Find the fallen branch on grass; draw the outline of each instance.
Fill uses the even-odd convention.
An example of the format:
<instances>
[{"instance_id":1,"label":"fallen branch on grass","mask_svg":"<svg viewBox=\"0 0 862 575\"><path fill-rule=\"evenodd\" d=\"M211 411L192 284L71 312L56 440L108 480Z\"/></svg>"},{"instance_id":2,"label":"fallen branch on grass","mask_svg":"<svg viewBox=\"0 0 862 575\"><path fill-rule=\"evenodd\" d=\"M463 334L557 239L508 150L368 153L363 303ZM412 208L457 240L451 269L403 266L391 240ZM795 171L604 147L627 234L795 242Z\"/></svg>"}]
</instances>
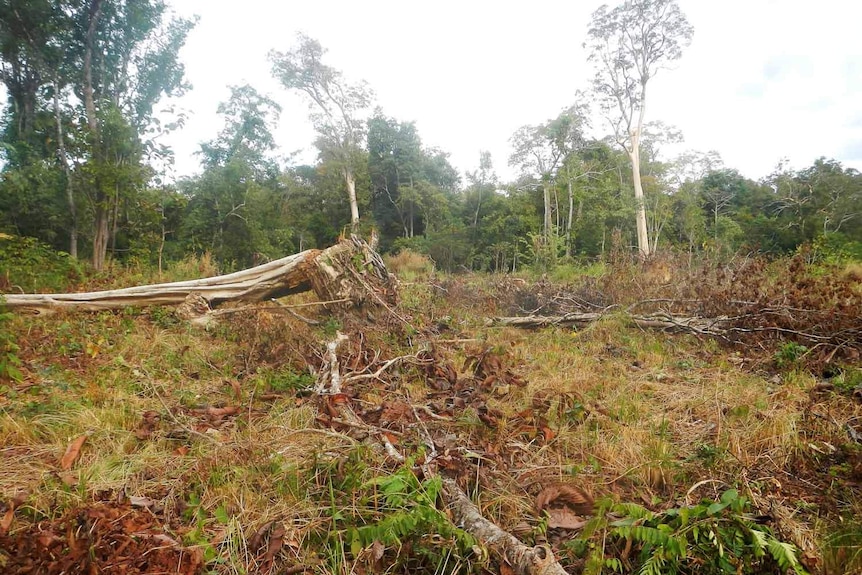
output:
<instances>
[{"instance_id":1,"label":"fallen branch on grass","mask_svg":"<svg viewBox=\"0 0 862 575\"><path fill-rule=\"evenodd\" d=\"M767 332L791 336L810 343L829 344L839 347L846 345L852 347L853 342L859 340L860 332L843 332L830 335L812 333L769 325L748 327L737 325L735 318L725 316L712 318L675 316L667 314L639 315L616 314L597 312L584 312L553 316L540 316L536 315L509 317L495 317L485 323L489 326L505 326L529 329L554 326L575 327L585 327L595 322L615 315L631 325L642 328L709 336L729 340L741 335Z\"/></svg>"},{"instance_id":2,"label":"fallen branch on grass","mask_svg":"<svg viewBox=\"0 0 862 575\"><path fill-rule=\"evenodd\" d=\"M677 317L661 314L648 316L636 315L623 315L624 320L638 327L679 331L687 331L701 334L723 336L727 331L721 326L728 318ZM534 315L514 317L495 317L487 322L489 326L507 326L523 328L533 328L553 326L569 326L584 327L611 315L599 312L584 312L582 313L571 313L559 316L540 316Z\"/></svg>"},{"instance_id":3,"label":"fallen branch on grass","mask_svg":"<svg viewBox=\"0 0 862 575\"><path fill-rule=\"evenodd\" d=\"M207 315L213 307L230 301L257 302L312 290L321 301L358 305L370 299L377 302L395 302L395 280L387 272L373 246L354 235L324 250L308 250L249 269L225 275L201 279L94 292L53 294L9 294L5 296L5 306L12 309L44 313L60 310L93 311L145 306L186 304L188 319Z\"/></svg>"},{"instance_id":4,"label":"fallen branch on grass","mask_svg":"<svg viewBox=\"0 0 862 575\"><path fill-rule=\"evenodd\" d=\"M483 545L502 563L508 565L516 575L567 575L566 571L557 562L550 548L544 545L533 547L527 546L514 536L484 518L455 480L441 476L442 486L442 497L453 518L453 523L470 534ZM363 374L341 374L338 369L337 348L348 339L339 332L336 339L326 345L324 366L321 370L314 392L321 397L330 393L341 392L341 385L365 379L378 379L384 371L405 360L417 360L416 356L402 356L388 360L375 373ZM341 417L329 417L328 422L359 428L370 433L365 441L376 435L379 442L371 442L372 447L385 452L389 458L400 463L406 461L405 456L395 446L389 436L403 434L392 430L374 427L363 422L350 407L349 402L337 402L329 407L336 410ZM416 422L416 429L429 450L422 466L423 473L429 477L437 474L434 463L437 453L434 441L418 414L418 410L422 409L433 415L427 406L415 406L410 402Z\"/></svg>"},{"instance_id":5,"label":"fallen branch on grass","mask_svg":"<svg viewBox=\"0 0 862 575\"><path fill-rule=\"evenodd\" d=\"M453 479L442 478L443 494L449 508L452 512L454 523L480 541L492 554L512 568L517 575L569 575L556 560L550 548L544 545L531 547L524 544L514 536L483 517L478 509L470 500Z\"/></svg>"}]
</instances>

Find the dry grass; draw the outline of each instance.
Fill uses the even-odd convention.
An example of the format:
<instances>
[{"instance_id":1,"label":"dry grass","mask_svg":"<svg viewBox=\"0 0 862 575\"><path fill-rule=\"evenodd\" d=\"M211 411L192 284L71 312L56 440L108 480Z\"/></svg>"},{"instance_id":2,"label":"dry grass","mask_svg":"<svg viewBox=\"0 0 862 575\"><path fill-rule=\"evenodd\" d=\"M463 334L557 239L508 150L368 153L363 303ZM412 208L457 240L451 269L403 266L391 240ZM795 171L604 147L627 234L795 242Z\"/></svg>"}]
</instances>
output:
<instances>
[{"instance_id":1,"label":"dry grass","mask_svg":"<svg viewBox=\"0 0 862 575\"><path fill-rule=\"evenodd\" d=\"M427 277L434 272L434 264L428 256L421 254L406 248L393 255L387 255L384 259L387 269L399 276L400 280L411 281L414 279Z\"/></svg>"},{"instance_id":2,"label":"dry grass","mask_svg":"<svg viewBox=\"0 0 862 575\"><path fill-rule=\"evenodd\" d=\"M765 512L776 516L785 534L809 553L817 555L829 513L862 512L858 498L824 491L828 484L845 480L846 470L829 468L847 424L862 420L862 407L836 395L813 400L809 392L817 381L802 372L759 372L761 364L709 341L633 329L613 317L579 332L563 329L528 331L483 327L482 313L495 313L494 286L472 278L466 288L455 280L437 286L419 283L403 287L401 310L413 325L352 326L350 317L313 328L292 319L261 313L208 333L168 320L159 312L15 320L27 377L23 383L5 383L0 401L0 496L7 500L22 489L30 494L15 522L54 517L103 497L138 496L160 502L166 514L186 521L185 543L213 550L213 569L220 573L252 572L261 567L260 551L251 548L256 532L273 521L286 527L279 565L314 564L318 573L348 573L351 561L335 561L331 537L344 535L333 515L332 483L344 480L346 462L362 441L318 424L319 407L295 389L279 389L280 397L261 398L314 357L336 327L352 334L355 353L381 354L382 359L413 353L431 341L440 356L465 376L464 360L475 346L491 346L527 383L493 390L486 405L503 413L495 428L483 423L475 406L467 406L448 421L428 421L436 437L451 437L465 453L466 475L484 513L508 529L526 523L538 533L541 523L531 499L542 484L552 480L574 481L596 496L606 495L663 509L691 499L717 496L726 486L737 486ZM355 390L361 406L398 398L430 402L429 389L416 370L405 366L380 381L366 381ZM236 415L208 429L190 407L240 405ZM72 438L91 433L69 478L59 473L58 462ZM357 482L390 473L397 467L380 454L363 459ZM402 273L427 273L430 269L410 253L391 263ZM150 438L136 437L144 412L157 411L162 420ZM527 411L548 425L545 435L523 424ZM817 517L817 507L834 495L842 507ZM405 435L401 449L414 452L422 441ZM357 517L362 507L354 500L344 514ZM240 382L241 399L230 382Z\"/></svg>"}]
</instances>

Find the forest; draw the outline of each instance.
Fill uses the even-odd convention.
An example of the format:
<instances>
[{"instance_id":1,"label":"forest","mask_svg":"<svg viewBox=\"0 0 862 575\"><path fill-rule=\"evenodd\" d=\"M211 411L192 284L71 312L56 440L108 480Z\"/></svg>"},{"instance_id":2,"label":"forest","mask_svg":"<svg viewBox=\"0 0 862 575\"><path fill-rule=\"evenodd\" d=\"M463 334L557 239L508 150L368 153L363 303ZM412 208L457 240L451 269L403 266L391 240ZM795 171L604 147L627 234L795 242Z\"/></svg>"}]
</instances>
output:
<instances>
[{"instance_id":1,"label":"forest","mask_svg":"<svg viewBox=\"0 0 862 575\"><path fill-rule=\"evenodd\" d=\"M534 110L539 121L512 132L507 166L516 177L500 178L489 151L477 151L475 168L460 174L446 150L424 144L416 122L392 117L378 104L373 86L331 65L325 45L302 33L271 49L266 61L282 91L269 95L248 84L231 86L210 139L199 143L197 174L173 178L174 152L163 139L185 129L186 111L165 103L192 90L180 54L198 19L178 17L164 0L0 0L0 74L7 98L0 109L0 571L11 573L496 573L507 575L582 573L847 573L862 573L862 173L825 156L798 170L783 162L757 182L725 163L717 151L680 150L681 131L648 113L652 87L684 56L696 32L675 0L631 0L595 7L588 26L577 33L593 72L561 110ZM315 133L316 162L302 164L277 146L274 133L287 98L302 98Z\"/></svg>"}]
</instances>

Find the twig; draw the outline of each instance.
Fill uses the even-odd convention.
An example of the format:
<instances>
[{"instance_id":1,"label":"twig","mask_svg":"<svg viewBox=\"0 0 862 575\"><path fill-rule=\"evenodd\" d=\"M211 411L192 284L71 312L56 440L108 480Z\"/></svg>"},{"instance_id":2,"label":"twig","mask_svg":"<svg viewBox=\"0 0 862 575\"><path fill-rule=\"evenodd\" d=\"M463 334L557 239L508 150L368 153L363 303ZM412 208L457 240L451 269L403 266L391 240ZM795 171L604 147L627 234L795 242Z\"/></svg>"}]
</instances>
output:
<instances>
[{"instance_id":1,"label":"twig","mask_svg":"<svg viewBox=\"0 0 862 575\"><path fill-rule=\"evenodd\" d=\"M192 435L200 437L217 444L219 443L216 439L209 435L202 433L190 428L182 423L173 413L156 388L155 384L150 381L145 381L151 388L154 394L163 406L169 417L173 422L183 430Z\"/></svg>"},{"instance_id":2,"label":"twig","mask_svg":"<svg viewBox=\"0 0 862 575\"><path fill-rule=\"evenodd\" d=\"M355 382L367 379L379 379L382 374L388 369L401 362L409 359L419 361L416 355L407 355L405 356L400 356L389 360L382 365L378 370L373 373L367 374L352 374L344 377L342 381L345 383L355 383Z\"/></svg>"}]
</instances>

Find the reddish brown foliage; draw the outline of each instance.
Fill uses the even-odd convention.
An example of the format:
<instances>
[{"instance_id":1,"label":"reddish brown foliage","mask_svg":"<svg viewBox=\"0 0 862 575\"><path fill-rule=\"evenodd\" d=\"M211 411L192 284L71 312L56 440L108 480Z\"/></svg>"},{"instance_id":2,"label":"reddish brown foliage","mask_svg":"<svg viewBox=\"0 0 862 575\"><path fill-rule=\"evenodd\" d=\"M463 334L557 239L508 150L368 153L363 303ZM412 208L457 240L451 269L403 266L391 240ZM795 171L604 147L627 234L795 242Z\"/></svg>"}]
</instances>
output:
<instances>
[{"instance_id":1,"label":"reddish brown foliage","mask_svg":"<svg viewBox=\"0 0 862 575\"><path fill-rule=\"evenodd\" d=\"M47 575L72 574L113 573L127 575L157 573L173 573L188 575L199 573L203 563L201 552L183 547L163 526L164 519L156 517L153 513L132 508L129 504L115 505L100 503L86 509L74 511L55 521L44 521L0 538L0 558L3 562L3 572L11 575L35 573Z\"/></svg>"}]
</instances>

